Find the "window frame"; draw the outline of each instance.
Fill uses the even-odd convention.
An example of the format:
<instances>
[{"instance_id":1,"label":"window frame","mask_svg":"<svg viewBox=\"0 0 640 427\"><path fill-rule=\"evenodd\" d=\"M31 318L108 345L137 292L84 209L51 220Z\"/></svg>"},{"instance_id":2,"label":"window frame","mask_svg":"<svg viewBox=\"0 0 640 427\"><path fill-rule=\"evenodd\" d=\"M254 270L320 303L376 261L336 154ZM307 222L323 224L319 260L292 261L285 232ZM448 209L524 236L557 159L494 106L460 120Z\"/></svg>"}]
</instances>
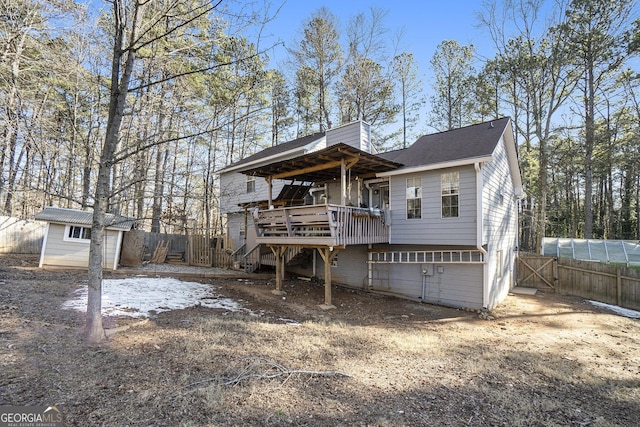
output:
<instances>
[{"instance_id":1,"label":"window frame","mask_svg":"<svg viewBox=\"0 0 640 427\"><path fill-rule=\"evenodd\" d=\"M69 224L65 226L63 241L71 242L90 243L91 241L91 227L84 226L80 225L73 225ZM77 233L73 232L78 229Z\"/></svg>"},{"instance_id":2,"label":"window frame","mask_svg":"<svg viewBox=\"0 0 640 427\"><path fill-rule=\"evenodd\" d=\"M460 175L458 170L454 172L447 172L441 173L441 219L455 219L460 217ZM449 179L450 176L454 179Z\"/></svg>"},{"instance_id":3,"label":"window frame","mask_svg":"<svg viewBox=\"0 0 640 427\"><path fill-rule=\"evenodd\" d=\"M246 175L246 192L247 194L254 193L256 190L256 181L255 176L250 175Z\"/></svg>"},{"instance_id":4,"label":"window frame","mask_svg":"<svg viewBox=\"0 0 640 427\"><path fill-rule=\"evenodd\" d=\"M413 177L405 179L406 218L407 220L422 219L422 177ZM413 197L409 197L409 193L411 190L413 194ZM412 205L410 208L410 201Z\"/></svg>"}]
</instances>

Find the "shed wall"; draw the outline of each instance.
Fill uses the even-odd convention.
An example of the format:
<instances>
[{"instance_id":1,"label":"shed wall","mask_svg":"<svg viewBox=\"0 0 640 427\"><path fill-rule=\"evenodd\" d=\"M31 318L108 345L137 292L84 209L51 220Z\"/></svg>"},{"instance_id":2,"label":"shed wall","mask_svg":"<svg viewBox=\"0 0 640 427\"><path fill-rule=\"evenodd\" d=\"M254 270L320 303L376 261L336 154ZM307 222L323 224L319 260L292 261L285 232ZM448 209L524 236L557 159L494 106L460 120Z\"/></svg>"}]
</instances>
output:
<instances>
[{"instance_id":1,"label":"shed wall","mask_svg":"<svg viewBox=\"0 0 640 427\"><path fill-rule=\"evenodd\" d=\"M46 245L42 264L45 265L88 268L88 263L90 242L82 242L64 241L65 225L61 224L50 223L46 240ZM116 252L119 234L123 232L115 230L105 230L105 237L103 265L104 268L113 268Z\"/></svg>"}]
</instances>

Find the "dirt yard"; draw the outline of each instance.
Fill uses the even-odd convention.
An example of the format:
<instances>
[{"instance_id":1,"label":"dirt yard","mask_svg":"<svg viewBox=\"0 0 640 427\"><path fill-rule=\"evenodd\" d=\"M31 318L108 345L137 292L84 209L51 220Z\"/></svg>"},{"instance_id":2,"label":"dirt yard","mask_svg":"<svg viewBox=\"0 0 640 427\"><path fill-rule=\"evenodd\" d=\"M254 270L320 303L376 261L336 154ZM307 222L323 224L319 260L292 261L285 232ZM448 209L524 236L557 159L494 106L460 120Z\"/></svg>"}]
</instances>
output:
<instances>
[{"instance_id":1,"label":"dirt yard","mask_svg":"<svg viewBox=\"0 0 640 427\"><path fill-rule=\"evenodd\" d=\"M60 307L86 280L86 272L44 271L37 269L36 257L0 256L0 405L58 405L70 426L304 426L631 426L640 424L640 322L598 308L580 299L539 292L536 296L512 295L485 320L474 313L335 287L333 291L334 310L322 311L323 286L291 278L285 282L286 298L272 295L273 282L265 279L187 279L216 286L218 292L241 303L252 312L237 313L201 307L164 312L146 321L127 318L105 319L105 326L120 329L98 348L85 345L82 339L83 314Z\"/></svg>"}]
</instances>

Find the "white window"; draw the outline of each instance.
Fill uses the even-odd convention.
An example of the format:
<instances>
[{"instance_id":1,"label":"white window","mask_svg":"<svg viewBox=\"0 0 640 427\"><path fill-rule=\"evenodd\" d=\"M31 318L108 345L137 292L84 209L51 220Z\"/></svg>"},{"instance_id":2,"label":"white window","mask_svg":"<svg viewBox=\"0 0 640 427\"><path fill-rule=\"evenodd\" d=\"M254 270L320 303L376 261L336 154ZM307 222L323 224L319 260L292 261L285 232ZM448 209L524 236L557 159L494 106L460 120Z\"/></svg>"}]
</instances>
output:
<instances>
[{"instance_id":1,"label":"white window","mask_svg":"<svg viewBox=\"0 0 640 427\"><path fill-rule=\"evenodd\" d=\"M450 173L443 173L441 176L441 194L442 214L442 218L455 218L459 216L459 172L452 172Z\"/></svg>"},{"instance_id":2,"label":"white window","mask_svg":"<svg viewBox=\"0 0 640 427\"><path fill-rule=\"evenodd\" d=\"M421 219L421 203L422 195L421 182L421 178L407 178L406 181L406 197L407 215L407 219Z\"/></svg>"},{"instance_id":3,"label":"white window","mask_svg":"<svg viewBox=\"0 0 640 427\"><path fill-rule=\"evenodd\" d=\"M247 193L251 193L255 192L255 176L251 176L247 175L246 184Z\"/></svg>"},{"instance_id":4,"label":"white window","mask_svg":"<svg viewBox=\"0 0 640 427\"><path fill-rule=\"evenodd\" d=\"M67 225L65 231L64 240L69 241L85 241L89 242L91 239L91 228L79 226Z\"/></svg>"}]
</instances>

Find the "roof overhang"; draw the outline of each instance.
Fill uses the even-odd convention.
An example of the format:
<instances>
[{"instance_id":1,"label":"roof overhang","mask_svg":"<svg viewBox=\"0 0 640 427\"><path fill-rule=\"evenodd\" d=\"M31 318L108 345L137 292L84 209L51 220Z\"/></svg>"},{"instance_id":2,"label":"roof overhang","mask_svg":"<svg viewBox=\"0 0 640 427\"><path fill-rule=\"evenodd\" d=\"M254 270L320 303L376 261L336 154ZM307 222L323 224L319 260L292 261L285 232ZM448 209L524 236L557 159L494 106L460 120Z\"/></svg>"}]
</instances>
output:
<instances>
[{"instance_id":1,"label":"roof overhang","mask_svg":"<svg viewBox=\"0 0 640 427\"><path fill-rule=\"evenodd\" d=\"M224 173L236 171L240 172L247 168L255 168L259 165L276 161L279 159L289 158L293 155L303 154L309 151L313 151L318 143L322 142L327 137L323 136L305 145L282 152L248 162L230 166L222 169L215 173Z\"/></svg>"},{"instance_id":2,"label":"roof overhang","mask_svg":"<svg viewBox=\"0 0 640 427\"><path fill-rule=\"evenodd\" d=\"M521 172L518 157L517 148L513 133L512 124L506 127L503 133L502 138L505 145L513 185L516 197L521 198L524 196L524 192Z\"/></svg>"},{"instance_id":3,"label":"roof overhang","mask_svg":"<svg viewBox=\"0 0 640 427\"><path fill-rule=\"evenodd\" d=\"M349 145L341 143L305 155L249 169L243 170L242 174L272 179L291 179L319 184L333 181L341 177L342 167L350 171L351 177L358 177L362 179L375 177L377 173L387 172L403 166L399 163L384 159L378 156L367 153Z\"/></svg>"},{"instance_id":4,"label":"roof overhang","mask_svg":"<svg viewBox=\"0 0 640 427\"><path fill-rule=\"evenodd\" d=\"M470 165L477 163L483 163L492 161L494 157L490 156L477 157L445 162L431 164L393 170L385 172L381 172L376 174L379 177L384 177L408 174L454 167Z\"/></svg>"}]
</instances>

